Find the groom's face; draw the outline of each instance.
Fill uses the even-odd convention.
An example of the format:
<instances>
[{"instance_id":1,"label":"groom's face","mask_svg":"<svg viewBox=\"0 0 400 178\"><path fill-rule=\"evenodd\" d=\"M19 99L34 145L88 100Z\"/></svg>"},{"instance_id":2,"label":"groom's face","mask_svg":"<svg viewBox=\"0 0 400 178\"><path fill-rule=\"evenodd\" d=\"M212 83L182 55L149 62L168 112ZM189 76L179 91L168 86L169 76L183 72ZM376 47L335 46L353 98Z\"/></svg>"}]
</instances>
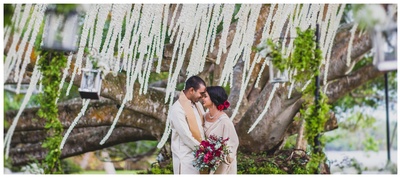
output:
<instances>
[{"instance_id":1,"label":"groom's face","mask_svg":"<svg viewBox=\"0 0 400 178\"><path fill-rule=\"evenodd\" d=\"M191 92L191 96L192 95L190 99L193 102L197 102L205 95L206 91L206 87L204 85L200 85L200 88L196 90L193 89L195 88L190 88Z\"/></svg>"}]
</instances>

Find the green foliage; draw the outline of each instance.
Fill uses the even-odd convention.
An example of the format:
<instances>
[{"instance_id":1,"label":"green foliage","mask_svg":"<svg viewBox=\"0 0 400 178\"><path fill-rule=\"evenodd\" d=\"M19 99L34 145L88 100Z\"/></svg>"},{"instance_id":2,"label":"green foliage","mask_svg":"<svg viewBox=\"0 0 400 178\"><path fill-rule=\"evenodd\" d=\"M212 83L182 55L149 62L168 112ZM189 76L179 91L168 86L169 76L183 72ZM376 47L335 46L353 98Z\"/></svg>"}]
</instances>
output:
<instances>
[{"instance_id":1,"label":"green foliage","mask_svg":"<svg viewBox=\"0 0 400 178\"><path fill-rule=\"evenodd\" d=\"M371 151L369 150L375 151L377 151L375 152L379 151L379 142L376 141L375 138L369 135L368 135L366 139L363 142L365 152L366 151Z\"/></svg>"},{"instance_id":2,"label":"green foliage","mask_svg":"<svg viewBox=\"0 0 400 178\"><path fill-rule=\"evenodd\" d=\"M68 82L64 82L63 87L62 85L61 93L60 93L58 102L61 102L69 100L75 98L80 97L80 95L78 89L79 87L75 85L72 85L70 90L69 91L68 97L66 94L67 91L70 83Z\"/></svg>"},{"instance_id":3,"label":"green foliage","mask_svg":"<svg viewBox=\"0 0 400 178\"><path fill-rule=\"evenodd\" d=\"M328 98L325 94L321 93L318 103L318 108L317 105L310 104L310 106L305 110L306 111L302 110L300 112L305 119L305 136L308 142L311 146L316 146L318 145L314 145L314 138L319 134L324 132L324 126L329 117L329 113L330 107L327 103ZM322 147L324 146L323 144Z\"/></svg>"},{"instance_id":4,"label":"green foliage","mask_svg":"<svg viewBox=\"0 0 400 178\"><path fill-rule=\"evenodd\" d=\"M376 122L376 118L361 112L357 112L349 116L346 121L347 122L343 122L339 123L339 126L342 128L352 132L357 132L361 130L373 127Z\"/></svg>"},{"instance_id":5,"label":"green foliage","mask_svg":"<svg viewBox=\"0 0 400 178\"><path fill-rule=\"evenodd\" d=\"M45 158L45 165L44 170L46 174L55 173L62 173L61 161L60 160L61 151L59 148L62 138L63 127L61 123L58 118L58 107L56 101L59 94L59 85L61 81L61 70L65 67L66 63L66 58L62 53L52 52L42 52L41 57L39 60L39 68L43 76L41 81L44 88L44 92L40 94L40 98L39 101L41 106L37 114L41 118L46 119L45 129L47 130L48 136L44 142L42 143L42 147L47 149L49 151Z\"/></svg>"},{"instance_id":6,"label":"green foliage","mask_svg":"<svg viewBox=\"0 0 400 178\"><path fill-rule=\"evenodd\" d=\"M309 156L305 152L301 150L291 149L284 149L286 150L281 150L276 153L272 155L268 155L266 152L254 153L243 153L240 151L238 151L237 158L237 173L240 174L310 174L306 168L307 164L309 160ZM142 171L138 172L138 174L173 174L173 170L172 159L170 159L161 165L158 163L152 163L150 170Z\"/></svg>"},{"instance_id":7,"label":"green foliage","mask_svg":"<svg viewBox=\"0 0 400 178\"><path fill-rule=\"evenodd\" d=\"M71 13L70 12L75 10L77 6L77 4L57 4L56 3L55 8L56 13L65 14Z\"/></svg>"},{"instance_id":8,"label":"green foliage","mask_svg":"<svg viewBox=\"0 0 400 178\"><path fill-rule=\"evenodd\" d=\"M384 13L386 13L384 7L379 5L374 5L376 6L369 4L351 4L352 19L354 19L354 21L358 23L358 28L365 31L373 29L375 26L384 23L382 19L382 14L385 15ZM381 7L379 8L376 7Z\"/></svg>"},{"instance_id":9,"label":"green foliage","mask_svg":"<svg viewBox=\"0 0 400 178\"><path fill-rule=\"evenodd\" d=\"M45 164L41 163L36 159L32 157L28 158L31 160L27 165L21 166L12 166L10 158L5 160L5 167L9 168L12 172L29 172L33 174L43 174L43 172L40 172L46 167ZM62 174L71 174L82 173L83 171L81 167L71 159L68 158L66 159L61 160Z\"/></svg>"},{"instance_id":10,"label":"green foliage","mask_svg":"<svg viewBox=\"0 0 400 178\"><path fill-rule=\"evenodd\" d=\"M7 157L3 156L3 160L4 168L8 168L12 171L15 172L16 171L14 167L13 169L12 162L12 161L10 157L6 158Z\"/></svg>"},{"instance_id":11,"label":"green foliage","mask_svg":"<svg viewBox=\"0 0 400 178\"><path fill-rule=\"evenodd\" d=\"M346 119L338 123L339 127L337 130L330 132L326 134L329 143L325 146L327 150L356 150L373 151L377 151L381 149L385 149L386 146L380 145L385 138L384 132L386 128L383 122L379 124L375 118L371 116L364 112L356 112L347 117L343 116ZM354 137L348 137L348 135L354 135Z\"/></svg>"},{"instance_id":12,"label":"green foliage","mask_svg":"<svg viewBox=\"0 0 400 178\"><path fill-rule=\"evenodd\" d=\"M304 84L309 80L311 80L303 92L303 96L302 97L305 101L302 108L300 110L301 118L305 120L305 137L307 140L309 145L314 148L318 147L320 150L324 145L324 140L320 139L320 135L324 130L324 126L329 117L330 106L327 104L328 100L327 96L320 91L320 97L316 103L311 99L315 97L315 91L317 91L315 77L319 75L319 70L322 60L322 51L317 46L315 39L315 30L309 28L303 31L298 27L296 28L297 36L293 42L294 46L294 50L289 56L289 58L284 58L281 52L282 44L280 43L275 44L272 39L268 39L266 43L269 50L267 50L267 56L270 57L274 67L277 67L280 71L287 70L297 71L297 75L293 76L295 82ZM306 172L314 173L315 169L319 168L314 165L318 165L326 159L325 157L319 156L320 153L311 152L311 159L307 168ZM315 139L317 139L320 145L315 145Z\"/></svg>"},{"instance_id":13,"label":"green foliage","mask_svg":"<svg viewBox=\"0 0 400 178\"><path fill-rule=\"evenodd\" d=\"M295 148L296 144L297 136L299 135L295 134L293 135L292 135L285 139L285 143L283 147L283 149L291 149Z\"/></svg>"},{"instance_id":14,"label":"green foliage","mask_svg":"<svg viewBox=\"0 0 400 178\"><path fill-rule=\"evenodd\" d=\"M71 159L65 159L61 160L61 165L63 172L63 174L74 174L83 172L83 170L80 166Z\"/></svg>"},{"instance_id":15,"label":"green foliage","mask_svg":"<svg viewBox=\"0 0 400 178\"><path fill-rule=\"evenodd\" d=\"M258 153L244 154L239 151L237 157L237 166L238 174L308 174L306 167L308 160L308 156L303 152L298 150L292 149L285 149L281 150L273 155L269 155L264 152Z\"/></svg>"},{"instance_id":16,"label":"green foliage","mask_svg":"<svg viewBox=\"0 0 400 178\"><path fill-rule=\"evenodd\" d=\"M224 86L222 86L226 92L228 96L230 95L230 91L231 87L230 88L230 83L226 83L228 84Z\"/></svg>"},{"instance_id":17,"label":"green foliage","mask_svg":"<svg viewBox=\"0 0 400 178\"><path fill-rule=\"evenodd\" d=\"M282 44L283 43L279 42L276 44L274 43L272 39L268 39L267 41L267 45L270 47L271 53L270 51L269 56L274 66L274 67L278 68L280 71L284 71L285 69L289 69L290 65L289 61L291 60L287 58L284 58L280 50L282 49Z\"/></svg>"},{"instance_id":18,"label":"green foliage","mask_svg":"<svg viewBox=\"0 0 400 178\"><path fill-rule=\"evenodd\" d=\"M298 28L296 28L298 36L294 39L294 52L292 58L292 63L293 69L296 69L300 73L294 76L295 81L305 84L306 80L311 80L311 82L303 92L303 97L306 100L302 109L300 109L301 116L305 121L305 137L309 145L315 150L320 150L311 152L309 163L307 165L307 172L312 173L316 173L315 169L319 169L318 165L327 160L320 151L325 145L325 140L321 139L320 134L324 132L324 126L329 117L330 104L328 106L328 99L326 95L318 89L319 97L316 103L309 98L315 98L315 91L317 91L316 82L317 81L312 78L319 75L319 68L322 61L322 51L315 45L317 45L314 39L315 35L315 31L311 29L308 29L303 32ZM316 139L321 145L315 145Z\"/></svg>"},{"instance_id":19,"label":"green foliage","mask_svg":"<svg viewBox=\"0 0 400 178\"><path fill-rule=\"evenodd\" d=\"M290 54L288 58L283 57L282 51L282 42L280 41L276 43L270 38L266 40L267 51L267 55L271 60L274 66L281 71L285 70L297 70L298 74L294 76L295 81L303 83L307 80L315 76L319 75L319 68L321 64L322 60L322 51L315 45L317 45L314 39L315 37L315 30L309 28L303 31L298 27L296 28L297 36L293 41L294 47L293 53ZM256 49L262 51L263 47L260 49Z\"/></svg>"},{"instance_id":20,"label":"green foliage","mask_svg":"<svg viewBox=\"0 0 400 178\"><path fill-rule=\"evenodd\" d=\"M238 152L237 159L237 166L238 174L286 174L286 172L280 169L272 159L268 159L267 155L265 153L261 153L257 154L253 153L251 155L247 155L243 154L240 152ZM262 161L259 160L262 159Z\"/></svg>"},{"instance_id":21,"label":"green foliage","mask_svg":"<svg viewBox=\"0 0 400 178\"><path fill-rule=\"evenodd\" d=\"M310 160L307 166L307 172L312 173L318 173L319 165L324 162L325 162L326 158L321 151L325 147L326 139L321 135L324 131L325 122L329 119L329 113L330 107L327 103L328 99L326 95L321 92L320 97L317 104L307 103L308 107L306 110L300 109L301 116L305 119L305 138L309 146L311 146L313 150L310 154ZM317 141L320 145L315 145ZM308 95L312 95L309 92Z\"/></svg>"},{"instance_id":22,"label":"green foliage","mask_svg":"<svg viewBox=\"0 0 400 178\"><path fill-rule=\"evenodd\" d=\"M178 83L176 86L176 90L181 91L184 89L185 85L185 83Z\"/></svg>"},{"instance_id":23,"label":"green foliage","mask_svg":"<svg viewBox=\"0 0 400 178\"><path fill-rule=\"evenodd\" d=\"M318 48L316 48L316 43L314 39L315 35L315 31L311 29L307 29L303 33L298 26L296 29L298 36L294 40L294 46L295 46L292 58L291 64L293 69L297 69L298 72L302 73L294 76L296 81L300 81L307 80L315 76L319 75L319 68L322 61L322 51Z\"/></svg>"},{"instance_id":24,"label":"green foliage","mask_svg":"<svg viewBox=\"0 0 400 178\"><path fill-rule=\"evenodd\" d=\"M155 82L161 80L167 80L168 78L168 72L164 72L156 73L152 72L151 74L150 72L149 83Z\"/></svg>"},{"instance_id":25,"label":"green foliage","mask_svg":"<svg viewBox=\"0 0 400 178\"><path fill-rule=\"evenodd\" d=\"M346 4L344 10L340 23L341 24L350 23L354 21L354 20L352 12L352 4Z\"/></svg>"},{"instance_id":26,"label":"green foliage","mask_svg":"<svg viewBox=\"0 0 400 178\"><path fill-rule=\"evenodd\" d=\"M329 141L325 148L332 150L358 150L371 151L387 149L385 144L380 143L385 143L386 135L386 127L383 122L377 122L377 118L374 118L368 111L370 110L376 112L383 106L385 106L385 83L384 76L381 76L365 83L361 86L353 90L332 104L332 108L337 116L339 128L331 132L327 133L329 136ZM389 113L397 112L397 71L387 72L388 78ZM356 63L351 72L356 71L365 66L371 65L373 58L372 54L368 53L363 59ZM389 130L395 129L393 126L397 124L396 122L391 122ZM394 147L397 147L397 142L394 142ZM349 138L348 135L355 135ZM369 138L373 135L373 139Z\"/></svg>"},{"instance_id":27,"label":"green foliage","mask_svg":"<svg viewBox=\"0 0 400 178\"><path fill-rule=\"evenodd\" d=\"M4 91L4 112L6 112L10 110L17 110L20 106L20 101L21 103L25 95L21 94L14 94L10 92L6 91Z\"/></svg>"},{"instance_id":28,"label":"green foliage","mask_svg":"<svg viewBox=\"0 0 400 178\"><path fill-rule=\"evenodd\" d=\"M235 4L235 6L231 21L231 23L234 23L238 21L238 20L239 19L235 18L240 10L242 4Z\"/></svg>"},{"instance_id":29,"label":"green foliage","mask_svg":"<svg viewBox=\"0 0 400 178\"><path fill-rule=\"evenodd\" d=\"M91 55L88 56L88 57L91 63L93 69L98 69L99 68L98 64L99 62L97 56L96 57L92 55L95 55L93 54ZM88 48L85 48L85 51L88 51L86 49Z\"/></svg>"},{"instance_id":30,"label":"green foliage","mask_svg":"<svg viewBox=\"0 0 400 178\"><path fill-rule=\"evenodd\" d=\"M12 17L14 12L14 8L13 5L9 4L4 4L3 6L4 10L3 15L4 18L2 19L4 20L3 23L4 27L9 26L12 24Z\"/></svg>"},{"instance_id":31,"label":"green foliage","mask_svg":"<svg viewBox=\"0 0 400 178\"><path fill-rule=\"evenodd\" d=\"M377 107L385 104L384 93L385 85L384 81L384 77L382 76L369 81L344 96L334 103L332 104L333 108L336 113L342 113L347 112L352 113L356 106L369 108L373 109L377 109ZM396 111L394 103L397 103L397 71L393 72L388 72L388 90L389 104L391 104L391 110ZM358 63L357 63L355 67L367 65L363 63L372 63L372 59L370 57L366 57Z\"/></svg>"},{"instance_id":32,"label":"green foliage","mask_svg":"<svg viewBox=\"0 0 400 178\"><path fill-rule=\"evenodd\" d=\"M116 161L125 159L128 155L137 155L144 154L148 152L153 149L155 149L158 143L157 141L153 141L141 140L143 141L138 141L120 144L112 147L106 148L107 152L108 152L111 159Z\"/></svg>"},{"instance_id":33,"label":"green foliage","mask_svg":"<svg viewBox=\"0 0 400 178\"><path fill-rule=\"evenodd\" d=\"M41 44L43 36L43 33L45 25L45 21L42 21L41 25L40 26L39 31L35 40L34 44L34 48L35 52L38 51L42 50L41 49Z\"/></svg>"},{"instance_id":34,"label":"green foliage","mask_svg":"<svg viewBox=\"0 0 400 178\"><path fill-rule=\"evenodd\" d=\"M173 165L171 160L166 166L161 166L157 163L153 163L150 168L150 169L145 171L139 172L137 173L140 174L173 174Z\"/></svg>"},{"instance_id":35,"label":"green foliage","mask_svg":"<svg viewBox=\"0 0 400 178\"><path fill-rule=\"evenodd\" d=\"M326 160L326 157L324 153L316 152L318 153L314 153L310 154L310 158L311 157L306 167L307 172L310 174L314 174L319 173L319 169L320 165L322 162L322 160Z\"/></svg>"}]
</instances>

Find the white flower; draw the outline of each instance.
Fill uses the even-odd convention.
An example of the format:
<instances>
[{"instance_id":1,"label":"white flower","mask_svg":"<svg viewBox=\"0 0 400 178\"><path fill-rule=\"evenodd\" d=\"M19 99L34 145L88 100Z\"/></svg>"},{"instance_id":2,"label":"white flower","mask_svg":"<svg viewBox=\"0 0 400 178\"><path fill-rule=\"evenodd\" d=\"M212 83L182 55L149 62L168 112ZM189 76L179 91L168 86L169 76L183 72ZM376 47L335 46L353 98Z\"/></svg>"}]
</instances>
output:
<instances>
[{"instance_id":1,"label":"white flower","mask_svg":"<svg viewBox=\"0 0 400 178\"><path fill-rule=\"evenodd\" d=\"M103 75L100 77L104 78L110 71L110 68L108 64L109 63L107 63L104 61L100 60L97 65L99 70L101 71L101 75Z\"/></svg>"},{"instance_id":2,"label":"white flower","mask_svg":"<svg viewBox=\"0 0 400 178\"><path fill-rule=\"evenodd\" d=\"M354 16L355 21L359 23L362 26L366 27L367 29L371 29L375 27L376 26L383 26L385 25L388 18L385 10L382 5L376 4L368 4L366 5L362 5L359 9L355 11Z\"/></svg>"},{"instance_id":3,"label":"white flower","mask_svg":"<svg viewBox=\"0 0 400 178\"><path fill-rule=\"evenodd\" d=\"M266 48L262 50L261 49L260 54L261 56L266 57L267 56L269 52L268 48Z\"/></svg>"},{"instance_id":4,"label":"white flower","mask_svg":"<svg viewBox=\"0 0 400 178\"><path fill-rule=\"evenodd\" d=\"M257 49L263 49L267 47L267 45L266 40L261 40L261 42L257 45Z\"/></svg>"},{"instance_id":5,"label":"white flower","mask_svg":"<svg viewBox=\"0 0 400 178\"><path fill-rule=\"evenodd\" d=\"M25 173L26 174L44 174L44 172L43 168L42 168L38 165L36 163L32 163L28 165L22 167L21 171Z\"/></svg>"}]
</instances>

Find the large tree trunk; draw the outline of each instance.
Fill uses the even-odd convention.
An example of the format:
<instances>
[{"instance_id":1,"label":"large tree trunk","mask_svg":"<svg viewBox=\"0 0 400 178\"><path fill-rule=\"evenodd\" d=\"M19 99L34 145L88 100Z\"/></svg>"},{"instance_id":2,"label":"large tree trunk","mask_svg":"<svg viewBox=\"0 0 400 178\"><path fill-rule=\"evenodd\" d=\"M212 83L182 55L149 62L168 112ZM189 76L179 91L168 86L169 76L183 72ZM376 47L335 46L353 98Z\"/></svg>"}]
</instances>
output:
<instances>
[{"instance_id":1,"label":"large tree trunk","mask_svg":"<svg viewBox=\"0 0 400 178\"><path fill-rule=\"evenodd\" d=\"M168 112L168 104L164 104L166 81L158 81L151 84L147 94L139 95L139 84L135 84L135 93L133 99L127 103L111 136L103 145L99 144L109 129L126 93L125 88L125 73L119 73L117 77L108 74L103 81L100 100L91 102L86 112L72 131L62 151L62 158L69 157L123 143L144 140L160 140L163 134ZM279 149L287 136L298 133L301 124L292 120L304 103L301 92L294 91L288 100L288 87L278 87L274 96L270 95L273 87L269 80L269 70L264 70L259 85L255 87L255 80L261 67L259 64L253 72L238 113L233 120L240 139L240 150L246 152L259 152L263 151L274 152ZM368 81L384 74L371 66L367 66L351 73L345 73L350 69L346 64L346 58L352 24L341 26L337 32L331 57L327 83L322 83L322 87L327 86L327 94L331 103ZM33 159L43 160L47 152L40 145L46 137L46 133L44 129L45 120L35 119L38 108L29 108L24 110L20 118L12 139L10 154L13 165L23 165ZM59 104L59 117L64 127L66 131L82 108L82 99L77 99ZM203 72L199 74L207 82L213 79L208 85L218 85L223 65L215 65L217 50L209 53L207 63ZM356 35L353 44L351 57L353 62L360 60L364 54L370 50L372 46L368 34ZM227 112L230 116L234 107L238 104L241 85L243 63L239 62L235 67L233 83L230 91L229 100L233 104ZM263 5L260 15L254 42L258 42L261 37L261 29L270 9ZM264 108L269 97L273 97L269 110L252 132L247 133L250 128ZM169 44L165 47L162 71L168 71L173 48ZM231 25L227 41L228 53L236 28L236 23ZM327 131L336 128L337 124L333 113L325 127ZM12 122L18 111L7 111L4 118L8 123ZM79 87L81 76L75 76L73 83ZM223 64L228 55L224 54L219 64ZM181 83L186 78L185 72L181 72ZM7 84L15 83L10 75ZM4 133L8 132L8 127L4 127ZM24 82L29 82L28 74ZM216 41L221 40L218 35ZM28 69L33 70L31 65Z\"/></svg>"}]
</instances>

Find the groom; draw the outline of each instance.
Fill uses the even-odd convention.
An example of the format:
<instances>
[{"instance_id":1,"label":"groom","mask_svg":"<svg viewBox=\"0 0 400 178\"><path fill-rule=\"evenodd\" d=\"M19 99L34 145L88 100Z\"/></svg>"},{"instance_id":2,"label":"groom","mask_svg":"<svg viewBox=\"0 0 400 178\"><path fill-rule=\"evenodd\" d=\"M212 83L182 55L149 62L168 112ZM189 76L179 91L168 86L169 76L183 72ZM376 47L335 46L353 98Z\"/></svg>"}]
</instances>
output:
<instances>
[{"instance_id":1,"label":"groom","mask_svg":"<svg viewBox=\"0 0 400 178\"><path fill-rule=\"evenodd\" d=\"M201 141L205 139L202 126L204 109L198 101L205 95L206 89L206 84L199 76L193 76L188 78L185 84L185 89L180 92L179 98L172 106L169 111L169 115L168 116L171 123L172 132L171 143L171 148L174 174L199 174L199 171L193 166L193 162L195 159L192 153L196 146L199 146Z\"/></svg>"}]
</instances>

